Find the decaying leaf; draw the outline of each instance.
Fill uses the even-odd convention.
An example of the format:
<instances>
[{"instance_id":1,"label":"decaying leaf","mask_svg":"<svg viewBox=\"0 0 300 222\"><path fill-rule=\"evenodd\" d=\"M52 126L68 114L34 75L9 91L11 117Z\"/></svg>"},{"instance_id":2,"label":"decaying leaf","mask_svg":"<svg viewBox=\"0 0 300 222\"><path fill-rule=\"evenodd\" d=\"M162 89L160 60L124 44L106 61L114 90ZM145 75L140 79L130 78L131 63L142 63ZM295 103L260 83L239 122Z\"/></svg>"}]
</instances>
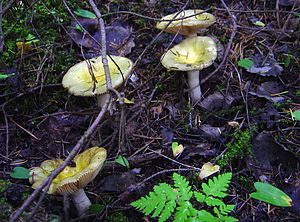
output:
<instances>
[{"instance_id":1,"label":"decaying leaf","mask_svg":"<svg viewBox=\"0 0 300 222\"><path fill-rule=\"evenodd\" d=\"M281 103L286 99L280 95L284 95L285 91L282 85L281 85L277 82L265 82L258 86L256 90L249 92L250 94L265 98L274 103Z\"/></svg>"},{"instance_id":2,"label":"decaying leaf","mask_svg":"<svg viewBox=\"0 0 300 222\"><path fill-rule=\"evenodd\" d=\"M199 179L201 180L219 171L220 167L219 165L213 165L212 163L208 162L206 163L202 166L202 167L198 176Z\"/></svg>"},{"instance_id":3,"label":"decaying leaf","mask_svg":"<svg viewBox=\"0 0 300 222\"><path fill-rule=\"evenodd\" d=\"M224 131L224 127L214 127L207 124L202 124L200 127L201 131L203 131L203 135L210 140L215 141L217 141L221 135L222 131Z\"/></svg>"},{"instance_id":4,"label":"decaying leaf","mask_svg":"<svg viewBox=\"0 0 300 222\"><path fill-rule=\"evenodd\" d=\"M99 53L101 49L101 34L98 27L98 19L78 18L80 25L76 22L73 23L70 31L70 35L73 41L75 41L80 47L80 45L90 50L95 53ZM107 50L111 55L118 55L123 56L129 54L131 50L135 45L133 41L132 32L132 28L129 26L122 26L119 22L115 22L110 26L105 27L107 46L106 44ZM82 30L81 25L83 28Z\"/></svg>"},{"instance_id":5,"label":"decaying leaf","mask_svg":"<svg viewBox=\"0 0 300 222\"><path fill-rule=\"evenodd\" d=\"M247 70L248 72L258 74L264 76L279 76L283 70L283 69L274 58L270 55L261 55L257 54L249 58L249 60L253 61L253 65L249 68L247 68Z\"/></svg>"},{"instance_id":6,"label":"decaying leaf","mask_svg":"<svg viewBox=\"0 0 300 222\"><path fill-rule=\"evenodd\" d=\"M172 148L173 156L176 157L180 155L183 151L184 150L184 146L182 144L178 144L178 142L173 142L172 144Z\"/></svg>"},{"instance_id":7,"label":"decaying leaf","mask_svg":"<svg viewBox=\"0 0 300 222\"><path fill-rule=\"evenodd\" d=\"M203 108L209 111L213 111L225 109L228 109L231 104L234 100L234 99L232 96L228 95L224 95L219 92L217 92L211 95L210 95L203 100L200 105Z\"/></svg>"}]
</instances>

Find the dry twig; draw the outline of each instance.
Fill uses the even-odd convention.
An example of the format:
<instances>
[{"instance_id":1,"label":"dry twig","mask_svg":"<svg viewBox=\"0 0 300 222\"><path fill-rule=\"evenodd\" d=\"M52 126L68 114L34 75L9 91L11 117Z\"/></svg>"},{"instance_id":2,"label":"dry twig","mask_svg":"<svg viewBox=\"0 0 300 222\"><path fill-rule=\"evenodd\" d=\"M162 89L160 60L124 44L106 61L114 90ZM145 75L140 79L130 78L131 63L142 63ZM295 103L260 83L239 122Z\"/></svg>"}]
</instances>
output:
<instances>
[{"instance_id":1,"label":"dry twig","mask_svg":"<svg viewBox=\"0 0 300 222\"><path fill-rule=\"evenodd\" d=\"M80 139L74 147L73 149L62 164L50 174L50 176L45 180L34 191L25 201L22 205L15 213L10 221L11 222L17 221L18 219L25 210L40 193L42 192L46 193L50 186L54 178L69 164L85 143L86 139L92 134L97 127L100 121L103 117L107 110L108 103L110 98L107 98L105 103L102 109L99 113L92 125L90 126L86 132ZM89 0L89 1L95 12L99 20L102 36L101 34L102 51L101 49L102 55L102 60L104 68L106 79L108 89L111 89L111 82L106 56L106 48L105 29L103 20L101 19L101 15L95 4L93 0ZM43 194L38 202L40 203L44 196Z\"/></svg>"}]
</instances>

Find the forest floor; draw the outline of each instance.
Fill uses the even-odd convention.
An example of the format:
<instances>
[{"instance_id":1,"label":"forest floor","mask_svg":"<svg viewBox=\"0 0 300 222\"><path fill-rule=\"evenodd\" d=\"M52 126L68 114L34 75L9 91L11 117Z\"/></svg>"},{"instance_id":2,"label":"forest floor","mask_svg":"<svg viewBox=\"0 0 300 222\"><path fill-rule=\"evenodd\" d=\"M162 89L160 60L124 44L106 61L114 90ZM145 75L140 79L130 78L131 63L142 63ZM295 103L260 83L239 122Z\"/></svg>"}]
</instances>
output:
<instances>
[{"instance_id":1,"label":"forest floor","mask_svg":"<svg viewBox=\"0 0 300 222\"><path fill-rule=\"evenodd\" d=\"M153 190L153 186L163 182L171 184L173 171L179 173L187 179L193 188L200 189L201 185L198 175L202 165L209 162L220 166L220 173L231 172L233 176L227 194L226 203L236 205L231 215L241 221L300 221L300 128L299 124L300 96L299 86L300 62L299 39L300 29L300 5L298 0L258 1L217 0L191 1L138 1L108 0L110 1L95 1L105 23L108 41L114 41L108 48L108 54L122 55L132 60L135 66L125 84L118 88L130 102L119 103L113 93L113 103L89 137L79 145L81 151L94 146L104 147L107 151L107 161L100 173L85 189L95 209L89 214L78 219L72 206L69 211L69 221L154 221L158 219L144 215L128 204ZM0 120L0 221L9 221L33 191L28 179L17 179L10 175L17 166L27 168L38 167L44 160L58 158L65 159L91 126L100 112L95 98L74 96L61 86L61 80L70 67L86 58L91 58L101 54L99 44L92 39L102 42L97 19L84 18L75 13L79 8L94 12L88 1L38 1L4 1L0 2L0 106L2 114ZM155 27L160 17L186 9L205 9L216 17L216 22L198 35L214 37L218 47L218 57L212 65L201 71L202 102L195 104L191 102L187 85L186 72L170 71L163 67L160 61L164 52L185 39L180 35L165 33ZM28 206L19 219L23 221L66 221L63 205L63 197L59 195L46 195L40 203L37 198ZM293 199L293 207L279 207L254 199L249 196L255 189L253 184L258 181L269 183L281 189ZM174 155L172 149L176 144L184 146L179 155ZM121 157L129 161L127 167L115 161ZM91 36L84 34L76 21L89 31ZM115 51L114 44L123 46Z\"/></svg>"}]
</instances>

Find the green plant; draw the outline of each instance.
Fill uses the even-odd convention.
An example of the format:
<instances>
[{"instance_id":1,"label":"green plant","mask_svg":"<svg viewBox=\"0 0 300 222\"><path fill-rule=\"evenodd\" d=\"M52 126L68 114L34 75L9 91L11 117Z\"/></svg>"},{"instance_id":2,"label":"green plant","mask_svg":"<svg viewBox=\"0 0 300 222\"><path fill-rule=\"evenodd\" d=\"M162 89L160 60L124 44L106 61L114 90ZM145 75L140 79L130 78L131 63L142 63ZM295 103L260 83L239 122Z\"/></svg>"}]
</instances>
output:
<instances>
[{"instance_id":1,"label":"green plant","mask_svg":"<svg viewBox=\"0 0 300 222\"><path fill-rule=\"evenodd\" d=\"M124 157L121 155L120 154L117 158L116 160L115 158L115 162L118 163L123 166L128 168L129 169L130 168L130 164L128 160Z\"/></svg>"},{"instance_id":2,"label":"green plant","mask_svg":"<svg viewBox=\"0 0 300 222\"><path fill-rule=\"evenodd\" d=\"M15 75L15 73L7 74L3 74L5 73L0 72L0 80L3 79L5 79L11 76Z\"/></svg>"},{"instance_id":3,"label":"green plant","mask_svg":"<svg viewBox=\"0 0 300 222\"><path fill-rule=\"evenodd\" d=\"M292 117L296 120L300 120L300 109L298 110L297 110L291 113Z\"/></svg>"},{"instance_id":4,"label":"green plant","mask_svg":"<svg viewBox=\"0 0 300 222\"><path fill-rule=\"evenodd\" d=\"M288 207L292 206L292 200L289 196L279 189L269 184L260 182L255 182L254 185L256 189L256 192L251 193L250 196L255 199L259 200L278 206L284 207Z\"/></svg>"},{"instance_id":5,"label":"green plant","mask_svg":"<svg viewBox=\"0 0 300 222\"><path fill-rule=\"evenodd\" d=\"M131 205L140 210L148 216L152 213L152 217L156 217L159 216L159 222L165 221L175 212L173 219L174 222L195 221L209 222L224 221L237 221L237 219L228 215L233 209L235 205L226 204L220 199L227 196L226 192L228 188L232 175L232 173L225 173L211 179L209 179L208 183L202 183L202 192L192 191L188 181L182 176L174 172L173 176L174 186L172 186L166 183L161 183L153 187L154 191L149 193L149 195L131 203ZM193 203L201 209L199 210L194 207ZM204 208L209 210L202 209Z\"/></svg>"},{"instance_id":6,"label":"green plant","mask_svg":"<svg viewBox=\"0 0 300 222\"><path fill-rule=\"evenodd\" d=\"M242 159L247 156L252 154L251 153L251 146L252 148L250 131L251 130L247 129L246 130L239 132L235 132L233 135L234 141L230 143L227 144L228 150L228 151L224 153L221 159L219 159L217 163L222 167L228 165L230 161L231 161L235 159Z\"/></svg>"},{"instance_id":7,"label":"green plant","mask_svg":"<svg viewBox=\"0 0 300 222\"><path fill-rule=\"evenodd\" d=\"M29 177L29 170L27 168L21 167L14 167L13 172L10 173L10 175L12 178L19 179L28 179Z\"/></svg>"},{"instance_id":8,"label":"green plant","mask_svg":"<svg viewBox=\"0 0 300 222\"><path fill-rule=\"evenodd\" d=\"M242 59L238 61L238 65L244 68L248 69L252 67L254 63L252 60L246 59Z\"/></svg>"}]
</instances>

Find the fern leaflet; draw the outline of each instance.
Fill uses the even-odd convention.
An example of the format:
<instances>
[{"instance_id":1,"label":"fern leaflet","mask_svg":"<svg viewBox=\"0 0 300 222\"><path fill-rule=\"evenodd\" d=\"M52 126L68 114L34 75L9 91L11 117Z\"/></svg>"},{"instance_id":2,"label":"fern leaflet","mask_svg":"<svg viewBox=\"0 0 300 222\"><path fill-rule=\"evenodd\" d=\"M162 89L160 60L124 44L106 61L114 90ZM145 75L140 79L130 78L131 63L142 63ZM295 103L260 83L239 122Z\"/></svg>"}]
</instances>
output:
<instances>
[{"instance_id":1,"label":"fern leaflet","mask_svg":"<svg viewBox=\"0 0 300 222\"><path fill-rule=\"evenodd\" d=\"M232 175L232 173L225 173L220 175L217 177L212 178L214 179L209 179L208 184L204 183L202 185L203 192L208 196L223 197L227 196L227 194L223 192L227 191Z\"/></svg>"},{"instance_id":2,"label":"fern leaflet","mask_svg":"<svg viewBox=\"0 0 300 222\"><path fill-rule=\"evenodd\" d=\"M195 222L199 221L208 222L233 222L238 220L227 215L234 209L234 205L227 205L221 200L216 197L226 197L226 193L232 174L228 173L222 174L208 181L208 184L202 183L203 193L196 191L192 191L188 181L181 175L174 173L173 175L174 187L164 183L154 186L154 190L148 194L148 196L142 198L130 204L148 215L152 214L153 218L159 216L158 222L164 222L174 213L173 222ZM205 203L208 207L213 207L213 211L216 216L203 209L199 210L193 207L193 205L190 199L195 199L200 203Z\"/></svg>"}]
</instances>

